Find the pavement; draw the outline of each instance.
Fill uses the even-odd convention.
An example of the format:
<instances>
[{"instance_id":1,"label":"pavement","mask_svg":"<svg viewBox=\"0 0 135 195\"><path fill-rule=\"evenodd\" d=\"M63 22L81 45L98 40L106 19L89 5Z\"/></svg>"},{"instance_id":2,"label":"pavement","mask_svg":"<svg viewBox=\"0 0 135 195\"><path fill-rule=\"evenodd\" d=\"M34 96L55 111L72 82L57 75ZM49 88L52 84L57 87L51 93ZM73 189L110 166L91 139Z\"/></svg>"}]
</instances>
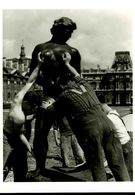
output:
<instances>
[{"instance_id":1,"label":"pavement","mask_svg":"<svg viewBox=\"0 0 135 195\"><path fill-rule=\"evenodd\" d=\"M82 171L74 173L66 173L65 170L63 170L57 167L61 167L61 162L52 157L53 158L48 158L46 163L46 167L48 171L50 178L48 177L41 177L41 176L34 179L38 182L41 181L91 181L91 175L89 171L89 170ZM115 109L119 112L120 115L123 119L127 127L127 130L131 132L133 132L133 114L131 114L130 107L122 107L118 106L120 107L112 107ZM58 154L60 153L59 151L60 149L56 147L56 145L53 139L52 132L51 130L49 137L48 135L48 140L50 144L49 145L49 149L48 154L52 156L56 156L57 152ZM29 157L30 153L28 156L28 164L29 170L33 170L35 167L35 159L33 159L30 155ZM11 169L5 181L8 182L13 182L13 173ZM3 119L4 121L9 110L3 110ZM108 180L110 181L114 181L114 178L112 178ZM33 139L34 138L31 138L31 144ZM8 151L8 148L7 149ZM110 173L110 170L109 171Z\"/></svg>"}]
</instances>

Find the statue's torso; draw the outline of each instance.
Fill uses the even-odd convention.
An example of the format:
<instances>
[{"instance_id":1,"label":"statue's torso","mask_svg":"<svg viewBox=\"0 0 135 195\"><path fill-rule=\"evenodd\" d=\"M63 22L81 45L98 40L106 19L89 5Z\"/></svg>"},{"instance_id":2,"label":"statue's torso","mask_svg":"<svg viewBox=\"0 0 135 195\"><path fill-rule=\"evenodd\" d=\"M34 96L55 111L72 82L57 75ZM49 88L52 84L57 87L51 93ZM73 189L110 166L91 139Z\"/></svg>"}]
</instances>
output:
<instances>
[{"instance_id":1,"label":"statue's torso","mask_svg":"<svg viewBox=\"0 0 135 195\"><path fill-rule=\"evenodd\" d=\"M43 88L47 89L46 90L52 87L52 84L55 79L60 76L66 74L67 71L63 61L62 59L62 55L65 51L66 52L70 53L71 57L71 59L70 64L77 69L78 73L80 70L80 55L78 51L74 48L70 46L65 43L66 44L60 44L54 43L50 41L45 43L44 43L37 46L33 58L33 62L36 63L38 53L41 52L43 53L50 50L54 50L53 51L56 57L56 60L54 60L48 63L44 62L41 68L40 75L42 76L43 80ZM52 88L51 90L53 90Z\"/></svg>"}]
</instances>

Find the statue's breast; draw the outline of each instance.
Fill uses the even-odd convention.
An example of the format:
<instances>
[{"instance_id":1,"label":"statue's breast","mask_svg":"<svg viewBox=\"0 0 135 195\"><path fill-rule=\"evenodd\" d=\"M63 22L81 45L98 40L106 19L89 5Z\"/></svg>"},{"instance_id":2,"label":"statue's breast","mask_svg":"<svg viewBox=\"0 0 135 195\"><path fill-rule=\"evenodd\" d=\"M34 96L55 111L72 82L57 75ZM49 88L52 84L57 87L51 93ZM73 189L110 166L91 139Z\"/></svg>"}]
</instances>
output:
<instances>
[{"instance_id":1,"label":"statue's breast","mask_svg":"<svg viewBox=\"0 0 135 195\"><path fill-rule=\"evenodd\" d=\"M65 52L69 52L71 56L72 59L72 51L71 47L67 45L53 44L48 44L44 50L43 50L41 55L44 56L44 62L41 68L41 70L44 76L49 77L52 75L57 75L65 70L65 65L63 61L62 54Z\"/></svg>"}]
</instances>

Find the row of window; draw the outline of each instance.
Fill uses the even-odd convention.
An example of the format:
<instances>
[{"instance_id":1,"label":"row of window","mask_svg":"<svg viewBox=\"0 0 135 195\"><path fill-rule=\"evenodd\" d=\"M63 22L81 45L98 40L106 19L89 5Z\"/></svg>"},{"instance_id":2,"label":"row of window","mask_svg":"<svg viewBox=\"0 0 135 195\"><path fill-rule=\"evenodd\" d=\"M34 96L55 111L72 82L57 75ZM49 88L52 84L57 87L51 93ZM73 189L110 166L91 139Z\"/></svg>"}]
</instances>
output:
<instances>
[{"instance_id":1,"label":"row of window","mask_svg":"<svg viewBox=\"0 0 135 195\"><path fill-rule=\"evenodd\" d=\"M127 83L121 82L116 82L115 85L112 83L108 84L103 86L102 83L96 82L89 82L94 90L105 89L132 89L132 82L125 82Z\"/></svg>"},{"instance_id":2,"label":"row of window","mask_svg":"<svg viewBox=\"0 0 135 195\"><path fill-rule=\"evenodd\" d=\"M27 71L28 68L28 66L21 64L22 65L14 64L11 66L10 65L7 65L5 66L7 69L16 69L21 71ZM23 65L23 66L22 66Z\"/></svg>"},{"instance_id":3,"label":"row of window","mask_svg":"<svg viewBox=\"0 0 135 195\"><path fill-rule=\"evenodd\" d=\"M13 60L9 61L3 60L3 67L10 68L11 69L15 69L24 71L27 70L31 60L29 59L25 59L24 61L20 62L18 61L20 60L16 61L11 61Z\"/></svg>"},{"instance_id":4,"label":"row of window","mask_svg":"<svg viewBox=\"0 0 135 195\"><path fill-rule=\"evenodd\" d=\"M25 84L25 81L19 81L13 80L15 81L8 80L4 80L4 83L8 85L12 84L16 84L20 85Z\"/></svg>"},{"instance_id":5,"label":"row of window","mask_svg":"<svg viewBox=\"0 0 135 195\"><path fill-rule=\"evenodd\" d=\"M130 97L132 97L131 93L127 94L126 95L125 104L132 104L132 98ZM123 96L122 98L123 94L117 94L116 97L116 102L115 102L117 105L121 104L122 100Z\"/></svg>"},{"instance_id":6,"label":"row of window","mask_svg":"<svg viewBox=\"0 0 135 195\"><path fill-rule=\"evenodd\" d=\"M98 80L102 80L104 76L110 77L108 78L111 79L117 79L115 78L121 79L130 78L131 80L132 75L130 74L122 74L118 75L120 74L116 75L118 74L112 75L97 75L99 76L95 75L88 74L84 75L86 74L82 74L83 78L90 80L95 80L93 79Z\"/></svg>"},{"instance_id":7,"label":"row of window","mask_svg":"<svg viewBox=\"0 0 135 195\"><path fill-rule=\"evenodd\" d=\"M121 101L121 99L123 95L124 94L116 94L115 103L116 104L118 105L121 104L122 99ZM12 100L12 99L17 93L18 92L14 92L14 96L12 97L13 93L12 95L11 92L9 92L7 93L7 97L5 97L5 98L7 102L11 102ZM127 94L126 95L126 102L124 103L128 104L131 104L132 103L131 94L131 93ZM108 100L109 105L110 104L112 104L112 97L109 102ZM107 96L106 97L107 99Z\"/></svg>"},{"instance_id":8,"label":"row of window","mask_svg":"<svg viewBox=\"0 0 135 195\"><path fill-rule=\"evenodd\" d=\"M13 101L12 100L12 97L10 92L8 92L7 95L6 101L9 102ZM18 92L14 92L14 97L17 93Z\"/></svg>"}]
</instances>

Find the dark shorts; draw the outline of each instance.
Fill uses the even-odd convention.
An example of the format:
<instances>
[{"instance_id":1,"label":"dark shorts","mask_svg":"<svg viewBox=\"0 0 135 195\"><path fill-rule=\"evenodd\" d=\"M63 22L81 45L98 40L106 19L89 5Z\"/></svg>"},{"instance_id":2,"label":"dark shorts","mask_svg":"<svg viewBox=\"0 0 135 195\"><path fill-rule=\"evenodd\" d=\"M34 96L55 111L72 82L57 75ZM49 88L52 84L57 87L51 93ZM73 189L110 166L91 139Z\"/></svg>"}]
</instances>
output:
<instances>
[{"instance_id":1,"label":"dark shorts","mask_svg":"<svg viewBox=\"0 0 135 195\"><path fill-rule=\"evenodd\" d=\"M5 121L4 126L3 128L4 132L11 134L18 134L23 133L23 127L22 129L23 125L24 124L19 125L21 124L16 124L11 120L10 120L9 116L8 116Z\"/></svg>"}]
</instances>

